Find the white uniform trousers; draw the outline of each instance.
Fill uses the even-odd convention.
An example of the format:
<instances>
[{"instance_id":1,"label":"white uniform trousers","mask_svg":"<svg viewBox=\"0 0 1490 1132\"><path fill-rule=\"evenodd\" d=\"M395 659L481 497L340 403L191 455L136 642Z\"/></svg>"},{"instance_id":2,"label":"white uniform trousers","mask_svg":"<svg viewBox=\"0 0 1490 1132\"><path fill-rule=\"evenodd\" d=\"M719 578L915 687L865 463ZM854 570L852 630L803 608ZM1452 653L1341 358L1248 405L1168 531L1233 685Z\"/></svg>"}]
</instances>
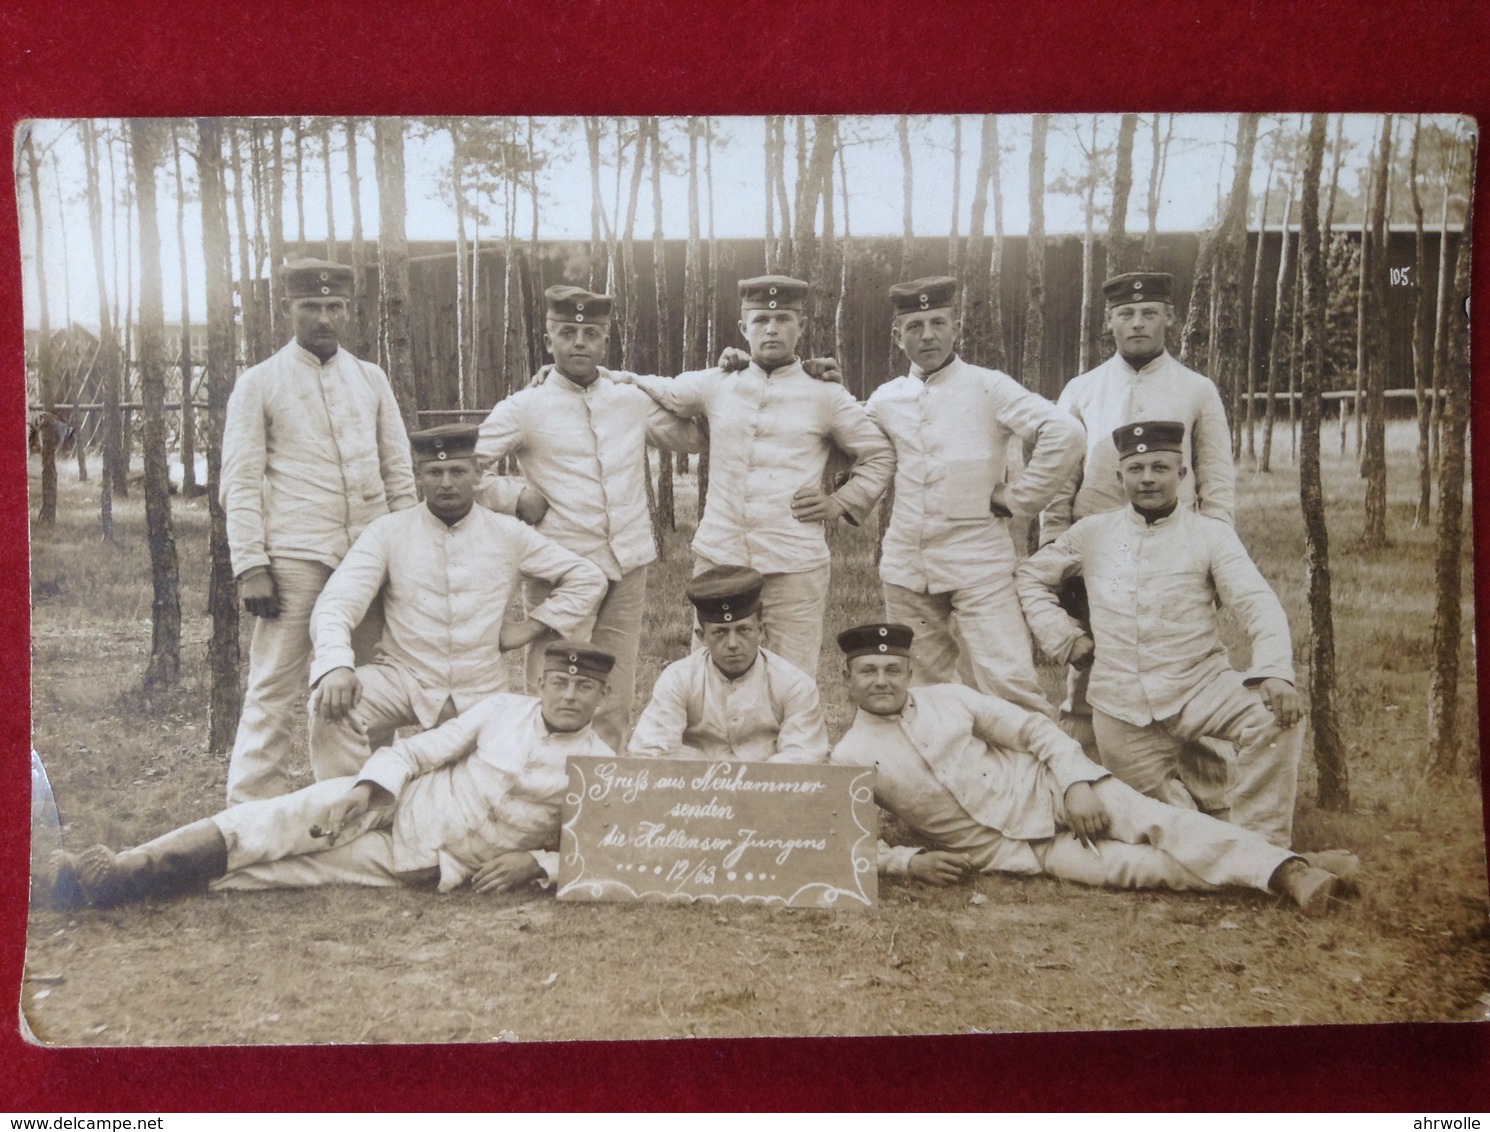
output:
<instances>
[{"instance_id":1,"label":"white uniform trousers","mask_svg":"<svg viewBox=\"0 0 1490 1132\"><path fill-rule=\"evenodd\" d=\"M344 884L386 887L419 882L434 875L431 870L400 874L394 869L391 833L392 807L368 811L355 828L345 831L331 847L326 838L311 837L309 828L323 822L326 809L356 785L354 776L322 781L289 794L230 807L212 819L222 832L228 848L227 873L211 883L212 890L252 890Z\"/></svg>"},{"instance_id":2,"label":"white uniform trousers","mask_svg":"<svg viewBox=\"0 0 1490 1132\"><path fill-rule=\"evenodd\" d=\"M1001 576L982 584L936 594L920 593L888 582L883 585L887 620L909 625L916 633L911 645L912 683L916 686L960 682L1024 709L1052 717L1055 711L1040 685L1034 663L1031 639L1011 576Z\"/></svg>"},{"instance_id":3,"label":"white uniform trousers","mask_svg":"<svg viewBox=\"0 0 1490 1132\"><path fill-rule=\"evenodd\" d=\"M228 805L286 794L291 790L290 772L292 721L299 698L305 693L313 647L308 624L315 603L333 570L319 561L277 557L270 562L279 604L278 618L256 618L250 645L248 682L228 769L227 798ZM381 599L376 600L351 638L358 661L371 660L383 630Z\"/></svg>"},{"instance_id":4,"label":"white uniform trousers","mask_svg":"<svg viewBox=\"0 0 1490 1132\"><path fill-rule=\"evenodd\" d=\"M829 563L800 572L763 574L764 583L761 598L762 645L798 668L816 681L818 671L831 571ZM695 576L719 564L696 554L692 571ZM695 634L701 648L701 638Z\"/></svg>"},{"instance_id":5,"label":"white uniform trousers","mask_svg":"<svg viewBox=\"0 0 1490 1132\"><path fill-rule=\"evenodd\" d=\"M1107 834L1095 842L1097 853L1086 847L1070 831L1031 845L1047 874L1089 885L1131 889L1154 888L1207 890L1227 886L1241 886L1266 891L1276 868L1294 856L1287 848L1276 847L1252 832L1192 810L1179 809L1143 795L1116 778L1105 778L1091 787L1110 817ZM1063 809L1057 809L1061 824L1065 824Z\"/></svg>"},{"instance_id":6,"label":"white uniform trousers","mask_svg":"<svg viewBox=\"0 0 1490 1132\"><path fill-rule=\"evenodd\" d=\"M595 733L616 752L624 752L629 739L649 567L645 565L627 572L618 580L609 580L606 592L594 615L580 624L573 634L612 654L616 659L608 679L610 692L592 721ZM537 696L544 666L544 647L561 637L548 629L528 646L526 677L528 694ZM552 589L550 583L529 580L527 584L527 605L530 610L547 599Z\"/></svg>"},{"instance_id":7,"label":"white uniform trousers","mask_svg":"<svg viewBox=\"0 0 1490 1132\"><path fill-rule=\"evenodd\" d=\"M1228 672L1210 681L1196 691L1177 716L1143 726L1132 725L1094 708L1093 723L1102 764L1140 793L1163 799L1173 791L1170 781L1179 777L1180 752L1187 742L1207 737L1225 739L1236 745L1235 772L1229 796L1229 821L1286 848L1290 845L1299 767L1305 735L1304 722L1283 730L1254 688L1247 688L1240 673Z\"/></svg>"},{"instance_id":8,"label":"white uniform trousers","mask_svg":"<svg viewBox=\"0 0 1490 1132\"><path fill-rule=\"evenodd\" d=\"M394 665L385 662L358 666L355 671L362 686L361 696L356 706L338 721L327 721L319 715L319 689L310 700L310 759L318 782L357 774L376 748L389 742L397 728L419 724L413 697L419 690L412 677ZM447 697L435 725L445 722L456 714L453 700Z\"/></svg>"}]
</instances>

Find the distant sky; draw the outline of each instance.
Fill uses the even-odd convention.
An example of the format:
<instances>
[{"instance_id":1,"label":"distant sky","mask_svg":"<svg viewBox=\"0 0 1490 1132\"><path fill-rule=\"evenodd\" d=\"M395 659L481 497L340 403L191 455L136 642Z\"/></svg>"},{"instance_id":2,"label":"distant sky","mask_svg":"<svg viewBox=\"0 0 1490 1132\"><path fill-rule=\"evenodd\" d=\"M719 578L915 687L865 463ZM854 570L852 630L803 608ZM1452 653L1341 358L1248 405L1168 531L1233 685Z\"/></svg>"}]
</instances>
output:
<instances>
[{"instance_id":1,"label":"distant sky","mask_svg":"<svg viewBox=\"0 0 1490 1132\"><path fill-rule=\"evenodd\" d=\"M72 122L37 121L34 141L44 151L42 201L51 321L59 326L69 308L75 321L96 324L97 302L79 133ZM1232 174L1234 115L1176 115L1158 218L1161 231L1196 230L1210 226ZM842 118L849 218L854 236L898 236L902 231L903 172L894 116ZM720 238L761 238L765 229L764 119L744 117L715 118L714 228ZM540 178L540 238L588 240L590 232L590 168L579 120L538 119L535 148L550 158ZM455 217L449 190L451 143L446 132L409 129L406 142L407 234L411 240L454 241ZM954 191L953 116L912 119L913 221L916 236L946 236L950 231ZM1075 193L1052 191L1081 177L1094 119L1091 115L1058 115L1051 118L1047 149L1045 209L1048 234L1079 232L1083 225L1082 201ZM1029 224L1030 115L999 117L1005 234L1023 235ZM174 171L169 151L157 177L166 319L180 321L181 294ZM669 238L687 235L686 122L674 117L662 121L663 142L677 158L677 170L662 177L663 229ZM204 318L204 285L194 160L183 156L188 199L185 233L189 303L193 319ZM318 139L306 139L304 192L307 240L324 244L327 231L326 186ZM26 167L17 151L27 326L39 324L39 295L34 268L34 221ZM1358 193L1379 120L1373 115L1347 115L1342 188ZM1134 181L1127 220L1130 232L1144 230L1152 153L1149 115L1141 115L1134 150ZM981 116L963 115L959 230L966 235L980 150ZM350 238L351 196L339 129L333 136L331 179L336 236ZM378 201L371 139L364 137L357 148L365 237L377 236ZM1301 116L1265 117L1251 184L1259 196L1266 185L1269 131L1297 132ZM616 180L612 125L608 121L601 181L610 213ZM650 241L653 216L649 169L639 197L636 237ZM501 198L482 202L494 219L482 225L482 240L500 239ZM1116 114L1097 117L1098 147L1112 146L1120 120ZM285 236L295 240L293 174L286 165ZM525 198L518 207L516 229L522 238L531 230L531 213ZM787 174L789 190L795 179L794 127L789 123ZM1098 193L1099 208L1111 203L1110 184ZM622 176L623 211L630 173L629 160ZM109 281L122 274L111 261L105 265ZM842 198L836 207L838 231L844 227ZM111 232L105 223L106 260L111 254ZM1446 116L1432 119L1448 129L1454 120ZM117 236L122 260L126 233ZM990 200L986 228L994 228Z\"/></svg>"}]
</instances>

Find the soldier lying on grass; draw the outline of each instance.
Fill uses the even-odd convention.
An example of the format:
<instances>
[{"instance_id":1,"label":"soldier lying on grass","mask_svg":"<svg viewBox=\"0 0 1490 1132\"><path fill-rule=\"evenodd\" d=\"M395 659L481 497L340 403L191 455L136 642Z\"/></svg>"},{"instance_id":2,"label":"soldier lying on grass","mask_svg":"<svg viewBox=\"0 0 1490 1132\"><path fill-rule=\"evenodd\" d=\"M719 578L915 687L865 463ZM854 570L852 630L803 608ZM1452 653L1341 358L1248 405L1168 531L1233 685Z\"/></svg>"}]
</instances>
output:
<instances>
[{"instance_id":1,"label":"soldier lying on grass","mask_svg":"<svg viewBox=\"0 0 1490 1132\"><path fill-rule=\"evenodd\" d=\"M1206 890L1238 885L1288 896L1307 916L1324 915L1338 890L1353 882L1359 864L1349 852L1298 855L1242 828L1143 796L1086 758L1078 743L1047 718L954 683L910 688L912 628L897 624L870 624L840 633L850 697L859 711L830 757L834 764L877 767L876 801L941 848L929 851L880 843L880 872L938 884L953 884L973 872L1049 875L1096 886Z\"/></svg>"},{"instance_id":2,"label":"soldier lying on grass","mask_svg":"<svg viewBox=\"0 0 1490 1132\"><path fill-rule=\"evenodd\" d=\"M444 893L469 883L479 892L508 892L537 879L548 883L557 875L560 814L568 756L608 756L614 753L594 732L590 723L607 690L614 657L587 644L561 641L548 645L538 698L496 693L434 730L400 740L378 751L356 776L322 781L285 796L241 804L118 854L102 846L57 856L52 892L54 906L112 905L208 885L215 890L355 884L368 886L435 885Z\"/></svg>"}]
</instances>

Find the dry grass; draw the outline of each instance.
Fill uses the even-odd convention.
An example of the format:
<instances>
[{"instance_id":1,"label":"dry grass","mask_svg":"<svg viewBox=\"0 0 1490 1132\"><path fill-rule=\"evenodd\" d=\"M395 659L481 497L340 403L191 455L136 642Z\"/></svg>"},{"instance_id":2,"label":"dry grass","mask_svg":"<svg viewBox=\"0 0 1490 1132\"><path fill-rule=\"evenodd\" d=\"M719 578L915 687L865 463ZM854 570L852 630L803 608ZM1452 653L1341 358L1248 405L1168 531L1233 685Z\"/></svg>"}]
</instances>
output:
<instances>
[{"instance_id":1,"label":"dry grass","mask_svg":"<svg viewBox=\"0 0 1490 1132\"><path fill-rule=\"evenodd\" d=\"M1262 895L1116 894L1039 880L987 877L951 891L883 884L881 905L869 913L558 904L542 894L500 898L359 889L220 894L72 915L33 913L22 1008L39 1040L62 1044L298 1043L904 1033L1253 1025L1484 1018L1490 998L1490 942L1477 743L1467 737L1460 776L1441 782L1424 774L1433 531L1410 531L1409 452L1397 451L1393 474L1392 549L1368 557L1356 551L1362 488L1347 460L1328 464L1342 709L1355 803L1348 815L1314 809L1308 767L1297 829L1300 846L1347 845L1363 856L1368 891L1325 921L1306 921ZM226 758L205 753L205 504L176 502L187 640L182 688L146 696L138 690L149 640L148 568L138 499L121 509L117 544L99 543L91 486L64 481L59 527L34 537L35 745L47 765L68 844L132 844L219 806ZM1240 532L1299 626L1306 624L1296 472L1283 461L1271 477L1242 473ZM880 612L868 534L838 532L829 631ZM689 646L687 609L680 597L654 601L638 687ZM687 531L678 532L654 574L654 595L679 595L688 568ZM831 734L845 728L849 712L831 654L819 670ZM1466 736L1478 734L1472 680L1466 680L1462 713ZM694 514L689 485L680 493L679 518Z\"/></svg>"}]
</instances>

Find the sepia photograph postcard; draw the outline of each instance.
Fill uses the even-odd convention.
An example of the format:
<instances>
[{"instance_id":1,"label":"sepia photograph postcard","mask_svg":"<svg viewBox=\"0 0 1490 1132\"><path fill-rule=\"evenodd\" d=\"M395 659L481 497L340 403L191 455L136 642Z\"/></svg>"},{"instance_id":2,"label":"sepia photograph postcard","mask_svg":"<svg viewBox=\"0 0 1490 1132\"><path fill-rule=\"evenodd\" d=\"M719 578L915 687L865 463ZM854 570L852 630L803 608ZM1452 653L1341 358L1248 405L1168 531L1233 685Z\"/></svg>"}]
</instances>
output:
<instances>
[{"instance_id":1,"label":"sepia photograph postcard","mask_svg":"<svg viewBox=\"0 0 1490 1132\"><path fill-rule=\"evenodd\" d=\"M1384 112L1103 113L695 116L32 118L16 129L31 561L31 882L18 1026L43 1047L270 1046L948 1035L1477 1021L1490 1017L1490 944L1474 631L1469 332L1476 124L1469 116Z\"/></svg>"}]
</instances>

